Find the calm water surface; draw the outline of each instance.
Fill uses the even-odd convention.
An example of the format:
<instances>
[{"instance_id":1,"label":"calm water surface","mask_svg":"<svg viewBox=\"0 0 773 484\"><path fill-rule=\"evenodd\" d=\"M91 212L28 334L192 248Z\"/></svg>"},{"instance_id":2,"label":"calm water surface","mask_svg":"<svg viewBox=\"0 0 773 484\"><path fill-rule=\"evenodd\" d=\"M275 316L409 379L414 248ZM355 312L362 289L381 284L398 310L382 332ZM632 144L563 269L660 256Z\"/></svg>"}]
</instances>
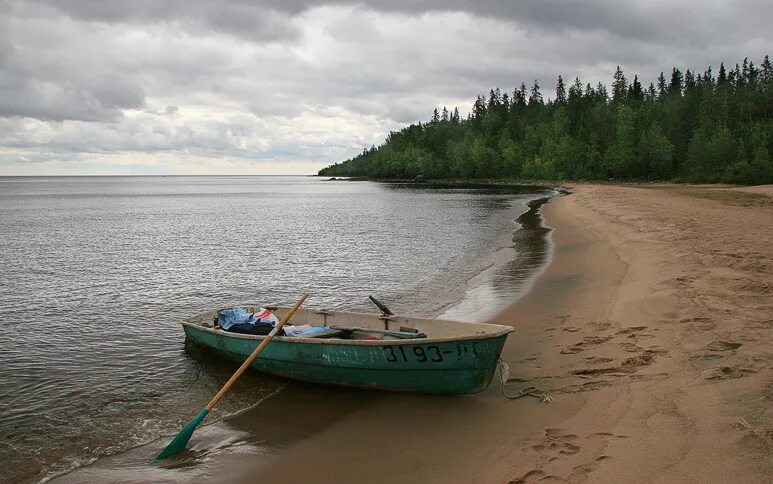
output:
<instances>
[{"instance_id":1,"label":"calm water surface","mask_svg":"<svg viewBox=\"0 0 773 484\"><path fill-rule=\"evenodd\" d=\"M0 480L39 480L175 432L207 402L234 369L186 345L177 320L200 311L246 301L291 305L305 290L312 294L306 306L371 311L366 295L376 294L397 313L482 319L511 299L545 258L543 240L537 231L521 231L515 220L539 194L532 190L504 193L476 190L430 190L408 185L334 181L303 177L71 177L63 178L0 178L0 436ZM214 412L221 417L247 408L284 387L283 380L250 373ZM533 213L527 221L538 226Z\"/></svg>"}]
</instances>

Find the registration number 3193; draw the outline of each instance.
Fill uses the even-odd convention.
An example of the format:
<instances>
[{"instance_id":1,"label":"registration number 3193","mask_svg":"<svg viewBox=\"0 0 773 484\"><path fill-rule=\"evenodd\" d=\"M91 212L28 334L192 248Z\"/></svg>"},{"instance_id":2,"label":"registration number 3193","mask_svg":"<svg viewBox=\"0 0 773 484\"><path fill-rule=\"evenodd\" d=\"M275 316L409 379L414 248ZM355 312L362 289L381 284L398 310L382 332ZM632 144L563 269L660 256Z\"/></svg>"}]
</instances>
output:
<instances>
[{"instance_id":1,"label":"registration number 3193","mask_svg":"<svg viewBox=\"0 0 773 484\"><path fill-rule=\"evenodd\" d=\"M442 362L446 359L453 359L462 360L466 358L478 358L478 350L476 341L471 344L463 343L456 344L455 348L447 347L442 349L438 346L434 345L423 346L405 345L384 346L382 347L386 361L392 363L413 361L421 363L435 362L436 363Z\"/></svg>"}]
</instances>

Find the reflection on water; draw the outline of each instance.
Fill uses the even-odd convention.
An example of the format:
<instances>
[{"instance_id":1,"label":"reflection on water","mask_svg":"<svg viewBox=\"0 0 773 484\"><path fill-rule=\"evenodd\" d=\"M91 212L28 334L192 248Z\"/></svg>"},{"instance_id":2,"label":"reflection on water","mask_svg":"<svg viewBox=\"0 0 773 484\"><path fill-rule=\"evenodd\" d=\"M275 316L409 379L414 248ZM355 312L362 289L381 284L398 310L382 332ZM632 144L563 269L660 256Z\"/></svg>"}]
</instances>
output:
<instances>
[{"instance_id":1,"label":"reflection on water","mask_svg":"<svg viewBox=\"0 0 773 484\"><path fill-rule=\"evenodd\" d=\"M39 479L175 432L208 401L236 366L186 346L177 320L200 311L247 301L290 304L305 290L313 294L306 306L371 311L366 295L375 294L399 314L436 315L454 306L480 282L489 294L510 295L524 279L510 278L523 266L518 259L531 251L529 240L516 238L513 250L514 220L535 196L533 188L525 192L458 189L425 190L414 185L335 181L301 177L70 177L64 178L0 178L0 325L0 467L8 480ZM211 421L242 410L283 388L286 381L248 372L215 410ZM488 296L487 310L503 302Z\"/></svg>"}]
</instances>

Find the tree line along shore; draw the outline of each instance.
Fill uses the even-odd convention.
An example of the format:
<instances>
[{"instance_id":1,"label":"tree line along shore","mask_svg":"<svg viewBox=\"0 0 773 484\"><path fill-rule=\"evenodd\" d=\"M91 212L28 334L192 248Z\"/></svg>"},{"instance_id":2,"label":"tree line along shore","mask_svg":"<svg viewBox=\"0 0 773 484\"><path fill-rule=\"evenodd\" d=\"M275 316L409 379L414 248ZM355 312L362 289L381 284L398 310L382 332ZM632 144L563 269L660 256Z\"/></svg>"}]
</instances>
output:
<instances>
[{"instance_id":1,"label":"tree line along shore","mask_svg":"<svg viewBox=\"0 0 773 484\"><path fill-rule=\"evenodd\" d=\"M430 121L411 125L390 133L383 144L366 149L355 157L320 170L319 175L406 179L421 176L427 179L485 179L496 178L558 180L612 180L756 184L773 183L773 123L769 117L773 108L773 67L766 54L759 67L747 59L729 69L721 64L716 75L710 66L702 73L673 68L668 78L662 71L656 81L645 86L636 75L631 82L619 66L615 72L610 90L600 81L595 87L576 78L568 85L559 75L553 98L545 100L537 80L529 90L523 83L510 94L497 88L477 97L468 116L462 120L458 110L435 109Z\"/></svg>"}]
</instances>

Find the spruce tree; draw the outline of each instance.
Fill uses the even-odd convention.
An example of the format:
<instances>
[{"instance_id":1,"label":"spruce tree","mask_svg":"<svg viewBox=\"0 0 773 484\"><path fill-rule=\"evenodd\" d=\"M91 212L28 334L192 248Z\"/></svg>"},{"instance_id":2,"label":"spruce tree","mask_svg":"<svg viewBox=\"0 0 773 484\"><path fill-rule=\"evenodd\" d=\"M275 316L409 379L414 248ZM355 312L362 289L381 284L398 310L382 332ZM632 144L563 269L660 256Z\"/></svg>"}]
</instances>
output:
<instances>
[{"instance_id":1,"label":"spruce tree","mask_svg":"<svg viewBox=\"0 0 773 484\"><path fill-rule=\"evenodd\" d=\"M563 79L559 74L556 86L556 103L561 104L566 104L566 90Z\"/></svg>"},{"instance_id":2,"label":"spruce tree","mask_svg":"<svg viewBox=\"0 0 773 484\"><path fill-rule=\"evenodd\" d=\"M535 79L532 87L530 91L529 101L529 105L538 104L543 104L543 99L542 95L540 91L540 87L537 79Z\"/></svg>"},{"instance_id":3,"label":"spruce tree","mask_svg":"<svg viewBox=\"0 0 773 484\"><path fill-rule=\"evenodd\" d=\"M657 80L658 96L661 99L665 97L667 90L666 80L663 72L661 72Z\"/></svg>"},{"instance_id":4,"label":"spruce tree","mask_svg":"<svg viewBox=\"0 0 773 484\"><path fill-rule=\"evenodd\" d=\"M612 102L624 102L625 100L628 87L627 80L620 66L618 65L615 72L613 76L612 91Z\"/></svg>"}]
</instances>

